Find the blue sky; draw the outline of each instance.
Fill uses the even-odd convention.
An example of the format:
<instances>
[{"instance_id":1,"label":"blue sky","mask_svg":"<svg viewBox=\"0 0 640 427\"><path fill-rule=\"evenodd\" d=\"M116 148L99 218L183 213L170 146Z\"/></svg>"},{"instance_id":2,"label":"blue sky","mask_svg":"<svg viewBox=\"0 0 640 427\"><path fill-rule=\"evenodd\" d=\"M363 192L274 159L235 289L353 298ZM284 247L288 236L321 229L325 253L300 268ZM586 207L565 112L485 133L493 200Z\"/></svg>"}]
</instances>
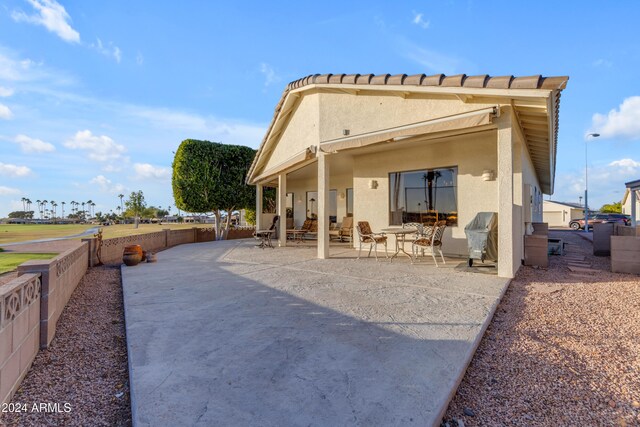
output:
<instances>
[{"instance_id":1,"label":"blue sky","mask_svg":"<svg viewBox=\"0 0 640 427\"><path fill-rule=\"evenodd\" d=\"M4 0L0 8L0 217L22 208L21 197L67 202L94 200L96 211L109 211L119 204L118 194L143 189L148 203L162 206L173 205L169 175L173 152L184 138L196 138L258 147L284 87L290 81L313 73L420 73L571 76L562 97L555 200L576 201L584 191L585 135L594 130L603 135L589 143L589 182L591 207L622 199L624 182L640 178L640 87L640 35L637 30L639 2L513 2L505 1L383 2L228 2L106 1Z\"/></svg>"}]
</instances>

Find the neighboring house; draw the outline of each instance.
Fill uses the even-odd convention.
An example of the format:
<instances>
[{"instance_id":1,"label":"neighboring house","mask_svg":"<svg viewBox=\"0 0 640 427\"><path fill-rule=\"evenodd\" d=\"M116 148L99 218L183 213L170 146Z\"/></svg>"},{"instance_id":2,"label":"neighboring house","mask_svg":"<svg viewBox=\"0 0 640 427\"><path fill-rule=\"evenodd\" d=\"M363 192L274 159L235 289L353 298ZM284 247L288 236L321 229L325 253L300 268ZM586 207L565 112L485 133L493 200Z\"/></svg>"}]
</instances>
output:
<instances>
[{"instance_id":1,"label":"neighboring house","mask_svg":"<svg viewBox=\"0 0 640 427\"><path fill-rule=\"evenodd\" d=\"M514 77L420 75L310 75L289 84L276 107L274 116L248 174L247 182L257 186L257 212L262 212L262 190L264 186L278 188L278 213L285 218L286 209L292 209L295 224L299 226L308 217L318 217L318 258L329 257L329 224L335 218L339 223L344 216L353 215L355 224L366 219L374 231L412 221L423 221L436 217L446 219L448 225L443 242L444 253L467 256L464 228L479 211L498 212L499 255L498 275L512 278L522 263L526 223L542 221L542 194L553 194L560 95L569 77ZM281 227L279 238L281 246L286 244L286 227ZM267 227L257 214L259 229ZM390 247L395 244L390 235Z\"/></svg>"},{"instance_id":2,"label":"neighboring house","mask_svg":"<svg viewBox=\"0 0 640 427\"><path fill-rule=\"evenodd\" d=\"M622 213L628 215L632 216L632 225L635 226L638 224L638 219L640 216L640 179L635 181L627 182L626 185L626 190L623 198L621 203L622 205Z\"/></svg>"},{"instance_id":3,"label":"neighboring house","mask_svg":"<svg viewBox=\"0 0 640 427\"><path fill-rule=\"evenodd\" d=\"M562 202L549 200L544 200L543 205L543 222L547 222L550 227L568 227L571 220L584 218L584 206L577 203Z\"/></svg>"}]
</instances>

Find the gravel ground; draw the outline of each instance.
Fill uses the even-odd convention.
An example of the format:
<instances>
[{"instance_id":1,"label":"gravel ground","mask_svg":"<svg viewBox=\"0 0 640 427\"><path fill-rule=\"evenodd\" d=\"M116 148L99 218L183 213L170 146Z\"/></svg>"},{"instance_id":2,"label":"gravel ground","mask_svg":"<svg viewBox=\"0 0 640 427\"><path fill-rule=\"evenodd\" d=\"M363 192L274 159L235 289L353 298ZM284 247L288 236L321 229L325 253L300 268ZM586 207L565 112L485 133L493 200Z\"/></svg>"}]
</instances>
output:
<instances>
[{"instance_id":1,"label":"gravel ground","mask_svg":"<svg viewBox=\"0 0 640 427\"><path fill-rule=\"evenodd\" d=\"M561 238L570 243L565 257L551 256L549 269L522 268L512 282L489 327L446 414L443 424L448 423L452 427L459 425L455 420L462 420L464 426L554 426L561 425L590 426L627 426L640 425L640 276L610 273L610 257L593 257L591 244L576 233L551 231L550 235ZM569 260L582 257L595 271L573 273L568 268Z\"/></svg>"},{"instance_id":2,"label":"gravel ground","mask_svg":"<svg viewBox=\"0 0 640 427\"><path fill-rule=\"evenodd\" d=\"M33 426L125 426L131 425L126 342L120 273L119 266L104 266L89 269L72 296L58 323L56 336L48 350L40 351L12 402L26 404L29 409L27 413L4 414L4 418L0 419L0 425ZM33 403L60 403L61 413L31 412ZM65 413L65 403L70 404L70 411Z\"/></svg>"}]
</instances>

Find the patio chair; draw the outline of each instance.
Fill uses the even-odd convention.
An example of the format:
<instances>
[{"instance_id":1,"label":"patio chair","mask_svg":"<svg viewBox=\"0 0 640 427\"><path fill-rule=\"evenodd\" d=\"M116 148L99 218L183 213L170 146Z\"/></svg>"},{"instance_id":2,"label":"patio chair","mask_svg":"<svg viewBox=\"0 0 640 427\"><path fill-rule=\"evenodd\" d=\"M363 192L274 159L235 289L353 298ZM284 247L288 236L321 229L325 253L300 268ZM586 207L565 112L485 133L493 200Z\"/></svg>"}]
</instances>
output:
<instances>
[{"instance_id":1,"label":"patio chair","mask_svg":"<svg viewBox=\"0 0 640 427\"><path fill-rule=\"evenodd\" d=\"M305 234L310 230L311 226L312 220L308 219L304 221L302 226L298 228L294 227L287 228L287 237L295 241L301 242Z\"/></svg>"},{"instance_id":2,"label":"patio chair","mask_svg":"<svg viewBox=\"0 0 640 427\"><path fill-rule=\"evenodd\" d=\"M410 222L408 223L404 223L402 224L402 228L416 228L417 230L415 237L416 239L423 235L423 231L424 227L422 223L414 222Z\"/></svg>"},{"instance_id":3,"label":"patio chair","mask_svg":"<svg viewBox=\"0 0 640 427\"><path fill-rule=\"evenodd\" d=\"M352 241L353 237L353 217L344 217L341 226L330 230L329 232L330 238L337 238L342 243L344 238L349 238L349 241Z\"/></svg>"},{"instance_id":4,"label":"patio chair","mask_svg":"<svg viewBox=\"0 0 640 427\"><path fill-rule=\"evenodd\" d=\"M256 246L263 249L266 247L274 248L271 241L272 237L276 235L276 226L279 220L279 216L275 215L272 222L271 227L267 230L256 230L254 233L254 237L258 240L260 240L260 244Z\"/></svg>"},{"instance_id":5,"label":"patio chair","mask_svg":"<svg viewBox=\"0 0 640 427\"><path fill-rule=\"evenodd\" d=\"M308 228L304 234L305 237L309 235L313 237L317 238L318 230L318 223L317 219L312 219L308 220L310 222Z\"/></svg>"},{"instance_id":6,"label":"patio chair","mask_svg":"<svg viewBox=\"0 0 640 427\"><path fill-rule=\"evenodd\" d=\"M387 236L383 233L373 233L369 224L367 221L360 221L356 228L358 233L359 241L359 246L358 259L360 259L361 252L363 244L370 244L369 249L368 256L369 258L373 248L375 250L375 254L376 260L378 260L377 251L377 245L380 243L384 244L385 251L385 255L388 259L387 244Z\"/></svg>"},{"instance_id":7,"label":"patio chair","mask_svg":"<svg viewBox=\"0 0 640 427\"><path fill-rule=\"evenodd\" d=\"M442 220L436 222L431 228L430 233L424 234L416 239L412 243L412 253L417 261L417 251L420 250L424 256L424 249L430 249L432 258L438 268L438 263L435 254L436 249L438 251L441 257L443 264L446 264L442 250L442 238L446 225L446 220Z\"/></svg>"}]
</instances>

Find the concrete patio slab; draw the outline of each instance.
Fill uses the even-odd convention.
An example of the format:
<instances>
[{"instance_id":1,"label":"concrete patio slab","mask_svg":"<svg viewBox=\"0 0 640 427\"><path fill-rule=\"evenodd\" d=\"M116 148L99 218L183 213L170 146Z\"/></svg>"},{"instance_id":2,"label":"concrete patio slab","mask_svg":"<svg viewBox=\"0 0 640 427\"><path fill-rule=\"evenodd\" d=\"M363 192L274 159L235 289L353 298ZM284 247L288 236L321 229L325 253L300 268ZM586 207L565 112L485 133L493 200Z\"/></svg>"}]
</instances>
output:
<instances>
[{"instance_id":1,"label":"concrete patio slab","mask_svg":"<svg viewBox=\"0 0 640 427\"><path fill-rule=\"evenodd\" d=\"M438 269L428 260L412 266L407 258L390 262L371 259L354 260L356 252L344 247L332 248L332 259L317 260L315 248L300 246L263 250L253 247L253 241L223 241L179 246L159 253L157 263L122 268L134 425L263 425L438 425L442 416L509 281L488 273L495 269L468 269L464 260L450 260Z\"/></svg>"}]
</instances>

